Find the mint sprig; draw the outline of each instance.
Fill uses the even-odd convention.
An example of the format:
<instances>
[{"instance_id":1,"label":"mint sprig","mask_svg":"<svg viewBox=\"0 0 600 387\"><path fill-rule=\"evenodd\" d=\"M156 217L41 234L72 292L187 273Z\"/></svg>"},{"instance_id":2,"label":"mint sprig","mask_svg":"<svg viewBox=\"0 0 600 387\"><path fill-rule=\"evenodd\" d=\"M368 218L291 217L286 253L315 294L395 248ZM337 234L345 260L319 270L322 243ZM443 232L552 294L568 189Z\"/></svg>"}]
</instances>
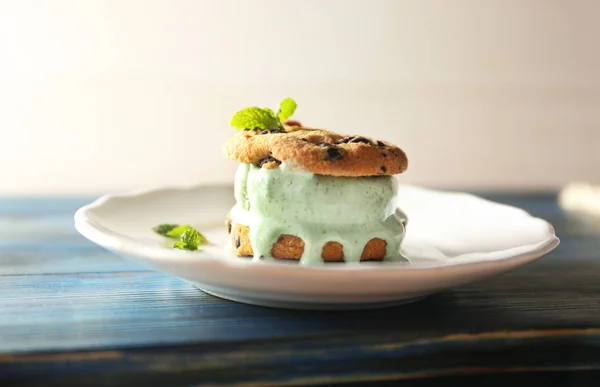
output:
<instances>
[{"instance_id":1,"label":"mint sprig","mask_svg":"<svg viewBox=\"0 0 600 387\"><path fill-rule=\"evenodd\" d=\"M207 244L208 240L199 232L190 226L189 225L167 224L162 224L151 229L161 235L172 238L179 238L172 246L174 248L193 251L198 250L199 246Z\"/></svg>"},{"instance_id":2,"label":"mint sprig","mask_svg":"<svg viewBox=\"0 0 600 387\"><path fill-rule=\"evenodd\" d=\"M206 244L207 242L206 238L199 233L199 232L194 229L189 229L182 234L180 242L181 242L185 245L185 249L195 251L193 250L197 250L200 244ZM178 245L177 248L181 248Z\"/></svg>"},{"instance_id":3,"label":"mint sprig","mask_svg":"<svg viewBox=\"0 0 600 387\"><path fill-rule=\"evenodd\" d=\"M270 129L283 129L283 122L293 115L297 106L296 102L291 98L285 98L280 104L277 116L270 108L249 107L241 110L233 115L230 125L239 130L248 130L261 129L265 130Z\"/></svg>"}]
</instances>

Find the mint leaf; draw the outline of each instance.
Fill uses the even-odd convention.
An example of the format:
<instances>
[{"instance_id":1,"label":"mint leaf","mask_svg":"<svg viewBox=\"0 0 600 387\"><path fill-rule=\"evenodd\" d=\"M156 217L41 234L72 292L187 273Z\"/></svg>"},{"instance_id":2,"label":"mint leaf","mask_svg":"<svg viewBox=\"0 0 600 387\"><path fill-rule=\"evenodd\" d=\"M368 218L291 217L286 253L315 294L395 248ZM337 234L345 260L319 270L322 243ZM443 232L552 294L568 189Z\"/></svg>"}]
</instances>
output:
<instances>
[{"instance_id":1,"label":"mint leaf","mask_svg":"<svg viewBox=\"0 0 600 387\"><path fill-rule=\"evenodd\" d=\"M166 233L166 236L171 237L177 238L181 237L184 232L192 228L191 226L187 225L180 225L182 226L178 226Z\"/></svg>"},{"instance_id":2,"label":"mint leaf","mask_svg":"<svg viewBox=\"0 0 600 387\"><path fill-rule=\"evenodd\" d=\"M185 231L181 237L181 241L185 244L188 250L197 250L199 245L206 243L206 239L197 231L193 229L188 229L190 230Z\"/></svg>"},{"instance_id":3,"label":"mint leaf","mask_svg":"<svg viewBox=\"0 0 600 387\"><path fill-rule=\"evenodd\" d=\"M171 231L179 226L180 225L174 224L161 224L151 229L155 232L161 235L165 236Z\"/></svg>"},{"instance_id":4,"label":"mint leaf","mask_svg":"<svg viewBox=\"0 0 600 387\"><path fill-rule=\"evenodd\" d=\"M281 128L282 126L278 119L275 115L273 111L267 108L249 107L250 108L245 108L237 112L233 117L230 124L235 128L241 130L253 130L257 128L264 129L268 129Z\"/></svg>"},{"instance_id":5,"label":"mint leaf","mask_svg":"<svg viewBox=\"0 0 600 387\"><path fill-rule=\"evenodd\" d=\"M297 107L297 103L291 98L285 98L280 104L278 113L277 114L278 119L282 122L283 122L293 115Z\"/></svg>"}]
</instances>

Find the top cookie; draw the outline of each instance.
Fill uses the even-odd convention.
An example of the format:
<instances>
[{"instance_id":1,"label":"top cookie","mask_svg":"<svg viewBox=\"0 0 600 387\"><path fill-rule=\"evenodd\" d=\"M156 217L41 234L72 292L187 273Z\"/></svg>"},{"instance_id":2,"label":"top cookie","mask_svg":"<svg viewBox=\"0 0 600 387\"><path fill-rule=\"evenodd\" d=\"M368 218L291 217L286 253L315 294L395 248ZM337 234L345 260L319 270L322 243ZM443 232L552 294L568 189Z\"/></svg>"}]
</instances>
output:
<instances>
[{"instance_id":1,"label":"top cookie","mask_svg":"<svg viewBox=\"0 0 600 387\"><path fill-rule=\"evenodd\" d=\"M281 161L305 171L317 174L335 176L371 176L392 175L404 172L408 165L408 160L404 151L395 145L361 136L347 136L324 130L285 125L285 130L248 130L242 131L230 137L223 147L223 151L228 159L242 163L253 164L265 168L277 168Z\"/></svg>"}]
</instances>

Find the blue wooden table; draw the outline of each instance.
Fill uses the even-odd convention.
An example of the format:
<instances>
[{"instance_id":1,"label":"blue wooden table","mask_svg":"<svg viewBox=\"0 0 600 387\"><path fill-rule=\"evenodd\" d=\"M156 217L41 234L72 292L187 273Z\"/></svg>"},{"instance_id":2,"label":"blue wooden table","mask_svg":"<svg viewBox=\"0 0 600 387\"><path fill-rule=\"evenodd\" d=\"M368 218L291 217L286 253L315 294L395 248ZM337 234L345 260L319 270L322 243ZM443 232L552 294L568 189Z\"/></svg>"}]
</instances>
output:
<instances>
[{"instance_id":1,"label":"blue wooden table","mask_svg":"<svg viewBox=\"0 0 600 387\"><path fill-rule=\"evenodd\" d=\"M153 272L122 259L87 241L73 229L73 211L94 198L0 198L0 385L88 386L123 385L156 386L222 385L316 385L375 382L378 386L399 379L412 385L460 379L460 385L504 385L514 379L543 381L550 385L560 380L581 383L600 381L600 269L600 227L598 223L565 214L557 207L555 195L489 194L489 198L518 206L553 223L562 244L548 257L500 277L436 295L415 304L381 310L354 312L320 312L281 310L238 304L209 296L177 278Z\"/></svg>"}]
</instances>

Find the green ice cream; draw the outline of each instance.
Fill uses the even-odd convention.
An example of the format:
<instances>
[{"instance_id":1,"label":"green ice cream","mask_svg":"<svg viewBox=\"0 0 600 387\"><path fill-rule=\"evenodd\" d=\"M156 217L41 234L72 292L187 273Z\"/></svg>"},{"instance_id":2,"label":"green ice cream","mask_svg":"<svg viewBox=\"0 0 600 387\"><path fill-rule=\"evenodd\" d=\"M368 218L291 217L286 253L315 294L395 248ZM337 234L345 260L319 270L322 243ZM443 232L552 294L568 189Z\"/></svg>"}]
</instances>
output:
<instances>
[{"instance_id":1,"label":"green ice cream","mask_svg":"<svg viewBox=\"0 0 600 387\"><path fill-rule=\"evenodd\" d=\"M300 263L313 264L322 262L321 254L324 243L332 241L342 244L345 262L359 262L364 247L371 238L379 238L387 241L385 261L404 260L400 253L400 245L404 237L406 217L395 205L394 200L398 188L396 179L391 176L365 177L336 177L293 171L284 163L274 169L266 169L247 164L240 164L235 177L235 196L237 203L231 211L232 222L248 226L250 230L249 235L255 259L260 257L271 258L270 251L281 234L295 235L304 241L304 250Z\"/></svg>"}]
</instances>

